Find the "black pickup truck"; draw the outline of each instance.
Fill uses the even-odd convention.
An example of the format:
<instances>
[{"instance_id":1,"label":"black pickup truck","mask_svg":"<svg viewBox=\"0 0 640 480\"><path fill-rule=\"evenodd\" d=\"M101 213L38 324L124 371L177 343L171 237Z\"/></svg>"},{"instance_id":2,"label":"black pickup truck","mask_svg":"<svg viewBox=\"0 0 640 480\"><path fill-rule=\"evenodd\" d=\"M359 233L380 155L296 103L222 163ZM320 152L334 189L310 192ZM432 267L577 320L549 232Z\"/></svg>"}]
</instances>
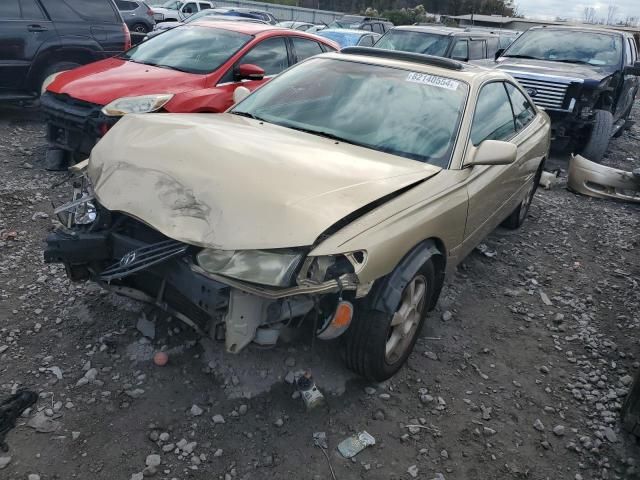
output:
<instances>
[{"instance_id":1,"label":"black pickup truck","mask_svg":"<svg viewBox=\"0 0 640 480\"><path fill-rule=\"evenodd\" d=\"M548 113L552 120L552 130L556 143L568 147L592 161L599 162L605 154L612 136L621 134L629 125L628 120L639 85L640 65L637 46L634 38L630 33L602 28L556 26L532 27L520 36L506 49L497 52L495 61L479 62L508 72L525 88L534 102Z\"/></svg>"}]
</instances>

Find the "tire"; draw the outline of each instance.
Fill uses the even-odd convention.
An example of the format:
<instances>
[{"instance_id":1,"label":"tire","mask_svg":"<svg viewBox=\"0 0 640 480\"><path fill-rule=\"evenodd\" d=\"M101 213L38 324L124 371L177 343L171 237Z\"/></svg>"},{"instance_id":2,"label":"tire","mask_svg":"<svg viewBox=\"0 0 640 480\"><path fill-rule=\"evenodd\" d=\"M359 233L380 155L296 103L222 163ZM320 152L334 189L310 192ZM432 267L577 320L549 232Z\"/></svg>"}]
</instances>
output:
<instances>
[{"instance_id":1,"label":"tire","mask_svg":"<svg viewBox=\"0 0 640 480\"><path fill-rule=\"evenodd\" d=\"M63 71L73 69L82 65L74 62L59 62L53 64L46 68L41 77L39 82L39 86L38 95L42 90L42 86L47 78L51 75Z\"/></svg>"},{"instance_id":2,"label":"tire","mask_svg":"<svg viewBox=\"0 0 640 480\"><path fill-rule=\"evenodd\" d=\"M584 157L593 162L600 163L608 148L611 139L613 128L613 116L610 111L602 110L595 110L594 122L589 138L583 148L581 153Z\"/></svg>"},{"instance_id":3,"label":"tire","mask_svg":"<svg viewBox=\"0 0 640 480\"><path fill-rule=\"evenodd\" d=\"M437 292L434 263L429 259L422 266L404 288L400 305L395 313L391 314L371 309L366 300L357 305L353 322L344 336L343 345L344 358L348 368L372 381L383 381L394 375L406 361L413 349L425 320L428 308L431 304L433 295ZM411 292L414 292L414 300L418 298L418 289L424 287L423 294L417 302L411 302ZM394 318L403 319L401 324L392 327ZM387 347L391 347L394 334L396 347L388 352ZM412 309L406 307L411 304L415 304Z\"/></svg>"},{"instance_id":4,"label":"tire","mask_svg":"<svg viewBox=\"0 0 640 480\"><path fill-rule=\"evenodd\" d=\"M529 189L525 197L512 213L502 222L502 226L514 230L522 226L526 219L533 199L539 185L539 182L542 174L544 162L542 162L539 167L532 181L532 184L529 185Z\"/></svg>"},{"instance_id":5,"label":"tire","mask_svg":"<svg viewBox=\"0 0 640 480\"><path fill-rule=\"evenodd\" d=\"M145 23L135 23L131 28L131 32L142 33L147 34L150 30Z\"/></svg>"},{"instance_id":6,"label":"tire","mask_svg":"<svg viewBox=\"0 0 640 480\"><path fill-rule=\"evenodd\" d=\"M638 373L633 384L632 385L626 398L621 411L622 424L623 428L633 434L640 439L640 373Z\"/></svg>"}]
</instances>

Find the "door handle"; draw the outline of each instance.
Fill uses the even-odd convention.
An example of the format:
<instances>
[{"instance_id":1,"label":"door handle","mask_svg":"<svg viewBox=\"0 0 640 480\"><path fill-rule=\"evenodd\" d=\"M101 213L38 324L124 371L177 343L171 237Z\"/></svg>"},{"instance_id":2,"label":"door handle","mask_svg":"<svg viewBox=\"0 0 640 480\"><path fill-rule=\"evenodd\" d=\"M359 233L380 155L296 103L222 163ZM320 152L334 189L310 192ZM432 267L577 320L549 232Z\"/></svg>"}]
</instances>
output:
<instances>
[{"instance_id":1,"label":"door handle","mask_svg":"<svg viewBox=\"0 0 640 480\"><path fill-rule=\"evenodd\" d=\"M37 24L31 24L33 25L28 25L28 31L33 32L43 32L48 30L47 28Z\"/></svg>"}]
</instances>

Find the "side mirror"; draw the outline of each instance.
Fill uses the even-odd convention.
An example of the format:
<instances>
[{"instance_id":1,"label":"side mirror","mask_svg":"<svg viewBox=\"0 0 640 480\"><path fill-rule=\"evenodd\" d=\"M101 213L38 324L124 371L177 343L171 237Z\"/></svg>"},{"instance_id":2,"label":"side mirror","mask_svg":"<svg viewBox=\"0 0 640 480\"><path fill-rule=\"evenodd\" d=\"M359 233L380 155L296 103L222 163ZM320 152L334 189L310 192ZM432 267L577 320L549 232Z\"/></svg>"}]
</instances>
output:
<instances>
[{"instance_id":1,"label":"side mirror","mask_svg":"<svg viewBox=\"0 0 640 480\"><path fill-rule=\"evenodd\" d=\"M241 64L236 70L234 75L236 80L241 80L245 79L250 80L262 80L265 75L265 71L260 67L256 65L252 64Z\"/></svg>"},{"instance_id":2,"label":"side mirror","mask_svg":"<svg viewBox=\"0 0 640 480\"><path fill-rule=\"evenodd\" d=\"M627 75L631 75L640 76L640 62L635 62L633 66L626 66L624 69L624 74Z\"/></svg>"},{"instance_id":3,"label":"side mirror","mask_svg":"<svg viewBox=\"0 0 640 480\"><path fill-rule=\"evenodd\" d=\"M515 162L517 155L517 148L515 144L508 142L493 140L486 140L469 152L470 159L464 162L464 166L483 165L507 165Z\"/></svg>"},{"instance_id":4,"label":"side mirror","mask_svg":"<svg viewBox=\"0 0 640 480\"><path fill-rule=\"evenodd\" d=\"M505 50L506 49L502 48L496 51L494 58L496 60L500 57L501 57Z\"/></svg>"},{"instance_id":5,"label":"side mirror","mask_svg":"<svg viewBox=\"0 0 640 480\"><path fill-rule=\"evenodd\" d=\"M249 89L243 86L239 86L234 90L233 95L233 101L235 105L243 100L251 93Z\"/></svg>"}]
</instances>

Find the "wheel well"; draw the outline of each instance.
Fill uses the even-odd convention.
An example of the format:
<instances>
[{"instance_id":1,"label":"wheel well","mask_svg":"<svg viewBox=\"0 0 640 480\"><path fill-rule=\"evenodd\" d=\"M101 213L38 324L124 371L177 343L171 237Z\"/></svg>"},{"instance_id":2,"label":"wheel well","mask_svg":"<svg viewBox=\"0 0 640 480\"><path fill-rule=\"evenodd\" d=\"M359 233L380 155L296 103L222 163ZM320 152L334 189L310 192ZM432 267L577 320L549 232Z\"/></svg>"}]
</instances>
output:
<instances>
[{"instance_id":1,"label":"wheel well","mask_svg":"<svg viewBox=\"0 0 640 480\"><path fill-rule=\"evenodd\" d=\"M97 60L100 57L94 52L82 49L77 49L69 50L65 50L51 54L45 54L43 59L37 59L29 74L29 84L31 88L39 91L41 82L44 80L43 76L49 67L58 63L65 62L70 62L83 65Z\"/></svg>"},{"instance_id":2,"label":"wheel well","mask_svg":"<svg viewBox=\"0 0 640 480\"><path fill-rule=\"evenodd\" d=\"M434 266L436 282L432 303L428 307L430 311L434 308L443 285L446 268L446 249L443 241L435 237L431 237L418 243L407 252L391 273L377 280L369 300L371 307L377 310L391 313L395 311L405 285L417 273L424 262L430 259Z\"/></svg>"}]
</instances>

